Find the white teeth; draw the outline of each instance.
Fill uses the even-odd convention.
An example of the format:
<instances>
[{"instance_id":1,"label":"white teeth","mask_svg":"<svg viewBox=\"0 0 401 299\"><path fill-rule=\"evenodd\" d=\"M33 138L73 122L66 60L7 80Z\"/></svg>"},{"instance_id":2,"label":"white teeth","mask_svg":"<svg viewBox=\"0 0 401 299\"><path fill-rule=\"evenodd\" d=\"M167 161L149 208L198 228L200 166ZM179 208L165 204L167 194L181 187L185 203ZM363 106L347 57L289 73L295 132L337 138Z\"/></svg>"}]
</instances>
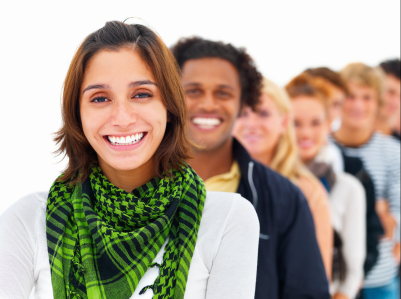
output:
<instances>
[{"instance_id":1,"label":"white teeth","mask_svg":"<svg viewBox=\"0 0 401 299\"><path fill-rule=\"evenodd\" d=\"M113 145L131 145L137 143L142 140L142 139L144 135L143 133L138 133L140 134L136 134L129 136L122 137L108 136L108 138L109 142Z\"/></svg>"},{"instance_id":2,"label":"white teeth","mask_svg":"<svg viewBox=\"0 0 401 299\"><path fill-rule=\"evenodd\" d=\"M221 121L220 119L216 118L208 118L196 117L192 119L192 121L193 123L198 125L202 127L206 127L211 128L220 125Z\"/></svg>"}]
</instances>

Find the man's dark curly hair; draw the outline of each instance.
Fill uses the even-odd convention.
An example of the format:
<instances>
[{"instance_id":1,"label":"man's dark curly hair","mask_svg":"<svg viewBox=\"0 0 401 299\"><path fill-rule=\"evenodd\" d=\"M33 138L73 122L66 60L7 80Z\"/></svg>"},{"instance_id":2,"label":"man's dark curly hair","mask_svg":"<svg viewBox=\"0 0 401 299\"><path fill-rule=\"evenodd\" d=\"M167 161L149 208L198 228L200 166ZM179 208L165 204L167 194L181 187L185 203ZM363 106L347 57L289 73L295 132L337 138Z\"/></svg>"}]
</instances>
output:
<instances>
[{"instance_id":1,"label":"man's dark curly hair","mask_svg":"<svg viewBox=\"0 0 401 299\"><path fill-rule=\"evenodd\" d=\"M253 60L246 52L245 48L237 48L230 44L226 44L222 42L209 41L199 37L192 37L190 38L181 38L171 49L172 52L176 59L178 64L181 69L186 61L194 59L207 58L220 58L229 62L238 70L242 90L241 95L241 106L248 106L254 109L259 102L262 84L262 76L257 69Z\"/></svg>"},{"instance_id":2,"label":"man's dark curly hair","mask_svg":"<svg viewBox=\"0 0 401 299\"><path fill-rule=\"evenodd\" d=\"M391 59L393 60L388 60L381 63L380 66L387 75L391 75L399 79L400 80L401 73L400 68L400 59Z\"/></svg>"}]
</instances>

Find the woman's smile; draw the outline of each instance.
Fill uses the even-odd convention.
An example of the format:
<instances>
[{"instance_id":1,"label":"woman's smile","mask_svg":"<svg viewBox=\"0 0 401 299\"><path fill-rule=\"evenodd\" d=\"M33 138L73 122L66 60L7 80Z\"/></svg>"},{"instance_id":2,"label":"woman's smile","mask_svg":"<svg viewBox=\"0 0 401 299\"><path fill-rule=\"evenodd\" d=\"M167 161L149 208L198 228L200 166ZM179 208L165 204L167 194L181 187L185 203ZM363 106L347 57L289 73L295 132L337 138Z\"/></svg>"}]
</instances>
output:
<instances>
[{"instance_id":1,"label":"woman's smile","mask_svg":"<svg viewBox=\"0 0 401 299\"><path fill-rule=\"evenodd\" d=\"M112 150L121 151L128 151L133 150L139 147L143 144L143 141L147 135L147 132L140 132L142 133L137 133L121 135L107 135L103 136L103 138L108 144Z\"/></svg>"}]
</instances>

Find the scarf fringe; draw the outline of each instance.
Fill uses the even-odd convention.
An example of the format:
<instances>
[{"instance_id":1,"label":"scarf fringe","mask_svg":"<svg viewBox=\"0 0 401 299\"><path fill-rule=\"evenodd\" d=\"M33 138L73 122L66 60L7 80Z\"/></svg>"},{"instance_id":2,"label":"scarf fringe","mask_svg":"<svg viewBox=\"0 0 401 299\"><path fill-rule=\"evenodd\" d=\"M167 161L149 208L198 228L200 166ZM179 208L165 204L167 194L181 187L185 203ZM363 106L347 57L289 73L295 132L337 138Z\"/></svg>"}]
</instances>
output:
<instances>
[{"instance_id":1,"label":"scarf fringe","mask_svg":"<svg viewBox=\"0 0 401 299\"><path fill-rule=\"evenodd\" d=\"M139 293L139 295L144 295L147 290L152 289L153 293L155 293L155 290L156 284L152 284L154 285L150 285L143 288ZM158 267L159 269L159 273L160 271L161 265L155 262L156 263L152 263L149 267L149 268L153 268ZM157 279L154 281L158 281L159 276L158 278L157 276ZM159 275L160 276L160 272Z\"/></svg>"},{"instance_id":2,"label":"scarf fringe","mask_svg":"<svg viewBox=\"0 0 401 299\"><path fill-rule=\"evenodd\" d=\"M139 293L139 295L141 295L145 294L146 291L150 289L152 289L153 293L154 291L155 285L151 285L144 287Z\"/></svg>"}]
</instances>

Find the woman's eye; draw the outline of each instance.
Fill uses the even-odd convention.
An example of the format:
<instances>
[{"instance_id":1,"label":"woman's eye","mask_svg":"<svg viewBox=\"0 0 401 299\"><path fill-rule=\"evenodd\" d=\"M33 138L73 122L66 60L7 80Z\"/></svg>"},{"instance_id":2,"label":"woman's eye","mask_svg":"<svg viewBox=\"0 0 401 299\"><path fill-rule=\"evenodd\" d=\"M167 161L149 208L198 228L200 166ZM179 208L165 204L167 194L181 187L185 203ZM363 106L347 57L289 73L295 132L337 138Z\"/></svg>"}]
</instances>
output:
<instances>
[{"instance_id":1,"label":"woman's eye","mask_svg":"<svg viewBox=\"0 0 401 299\"><path fill-rule=\"evenodd\" d=\"M366 102L371 100L371 96L367 95L366 96L365 94L364 99Z\"/></svg>"},{"instance_id":2,"label":"woman's eye","mask_svg":"<svg viewBox=\"0 0 401 299\"><path fill-rule=\"evenodd\" d=\"M135 94L134 98L148 98L152 97L152 95L148 93L140 93L136 95Z\"/></svg>"},{"instance_id":3,"label":"woman's eye","mask_svg":"<svg viewBox=\"0 0 401 299\"><path fill-rule=\"evenodd\" d=\"M108 101L110 101L105 97L97 97L92 100L91 101L91 102L102 103Z\"/></svg>"},{"instance_id":4,"label":"woman's eye","mask_svg":"<svg viewBox=\"0 0 401 299\"><path fill-rule=\"evenodd\" d=\"M321 125L321 122L318 120L313 120L312 122L312 126L316 127Z\"/></svg>"},{"instance_id":5,"label":"woman's eye","mask_svg":"<svg viewBox=\"0 0 401 299\"><path fill-rule=\"evenodd\" d=\"M269 117L270 115L271 114L267 111L262 111L264 110L260 111L259 112L259 116L264 117Z\"/></svg>"}]
</instances>

